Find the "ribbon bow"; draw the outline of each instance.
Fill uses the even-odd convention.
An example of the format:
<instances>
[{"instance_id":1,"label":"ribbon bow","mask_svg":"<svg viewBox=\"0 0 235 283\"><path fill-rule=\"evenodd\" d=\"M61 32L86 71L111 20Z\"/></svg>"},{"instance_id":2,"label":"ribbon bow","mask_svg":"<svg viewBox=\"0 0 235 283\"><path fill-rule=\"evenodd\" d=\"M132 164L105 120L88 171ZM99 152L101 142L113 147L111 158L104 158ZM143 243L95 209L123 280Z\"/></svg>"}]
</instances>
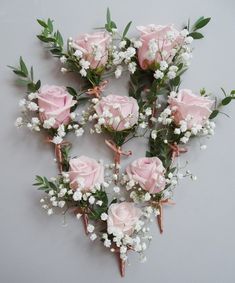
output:
<instances>
[{"instance_id":1,"label":"ribbon bow","mask_svg":"<svg viewBox=\"0 0 235 283\"><path fill-rule=\"evenodd\" d=\"M179 153L183 153L187 152L187 148L181 147L178 146L176 142L173 143L175 144L169 144L169 145L172 150L172 160L174 161L176 157L177 157L181 154Z\"/></svg>"},{"instance_id":2,"label":"ribbon bow","mask_svg":"<svg viewBox=\"0 0 235 283\"><path fill-rule=\"evenodd\" d=\"M105 81L101 82L98 86L94 86L93 88L88 89L88 91L86 93L89 95L93 95L97 98L99 98L101 93L103 92L108 82L106 79Z\"/></svg>"},{"instance_id":3,"label":"ribbon bow","mask_svg":"<svg viewBox=\"0 0 235 283\"><path fill-rule=\"evenodd\" d=\"M48 138L44 141L48 143L53 143L55 146L55 155L58 165L59 172L62 173L63 169L62 167L63 159L61 150L63 146L66 146L71 144L71 143L67 141L63 141L59 144L54 144L52 139L50 137L46 137Z\"/></svg>"},{"instance_id":4,"label":"ribbon bow","mask_svg":"<svg viewBox=\"0 0 235 283\"><path fill-rule=\"evenodd\" d=\"M128 151L126 152L122 151L121 147L116 145L112 140L105 140L105 142L108 147L113 150L115 154L114 159L115 165L120 164L120 161L121 155L126 156L130 156L132 153L132 151Z\"/></svg>"},{"instance_id":5,"label":"ribbon bow","mask_svg":"<svg viewBox=\"0 0 235 283\"><path fill-rule=\"evenodd\" d=\"M163 205L167 204L170 205L175 205L175 203L169 199L164 199L166 200L161 200L158 202L152 202L152 206L153 205L159 210L159 214L157 216L157 220L159 228L161 235L163 232Z\"/></svg>"}]
</instances>

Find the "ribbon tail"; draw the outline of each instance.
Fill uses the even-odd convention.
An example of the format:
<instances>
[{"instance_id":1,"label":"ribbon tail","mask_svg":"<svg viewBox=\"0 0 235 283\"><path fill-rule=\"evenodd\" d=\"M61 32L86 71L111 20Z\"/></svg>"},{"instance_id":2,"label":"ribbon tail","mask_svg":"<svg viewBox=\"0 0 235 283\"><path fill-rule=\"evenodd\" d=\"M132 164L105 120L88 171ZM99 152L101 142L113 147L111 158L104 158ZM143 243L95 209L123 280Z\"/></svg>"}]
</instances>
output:
<instances>
[{"instance_id":1,"label":"ribbon tail","mask_svg":"<svg viewBox=\"0 0 235 283\"><path fill-rule=\"evenodd\" d=\"M82 216L83 223L86 236L87 234L88 236L88 229L87 231L88 221L88 217L86 213L83 213Z\"/></svg>"},{"instance_id":2,"label":"ribbon tail","mask_svg":"<svg viewBox=\"0 0 235 283\"><path fill-rule=\"evenodd\" d=\"M163 220L162 209L162 205L159 205L159 214L157 216L157 220L159 228L161 235L163 232Z\"/></svg>"},{"instance_id":3,"label":"ribbon tail","mask_svg":"<svg viewBox=\"0 0 235 283\"><path fill-rule=\"evenodd\" d=\"M125 275L125 269L126 265L125 267L125 261L120 257L120 253L118 253L117 256L118 256L119 266L120 273L121 277L124 277Z\"/></svg>"},{"instance_id":4,"label":"ribbon tail","mask_svg":"<svg viewBox=\"0 0 235 283\"><path fill-rule=\"evenodd\" d=\"M58 166L58 167L60 174L63 170L61 169L63 169L62 166L62 156L61 149L60 145L55 145L55 154Z\"/></svg>"}]
</instances>

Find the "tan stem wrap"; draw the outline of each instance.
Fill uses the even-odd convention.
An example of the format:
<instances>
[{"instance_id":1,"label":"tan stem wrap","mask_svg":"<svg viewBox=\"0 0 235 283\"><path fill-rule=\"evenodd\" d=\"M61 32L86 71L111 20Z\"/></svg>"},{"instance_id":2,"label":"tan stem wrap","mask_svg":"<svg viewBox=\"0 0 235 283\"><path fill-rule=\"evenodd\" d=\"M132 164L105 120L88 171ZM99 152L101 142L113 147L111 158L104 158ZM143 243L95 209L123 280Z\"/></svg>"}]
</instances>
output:
<instances>
[{"instance_id":1,"label":"tan stem wrap","mask_svg":"<svg viewBox=\"0 0 235 283\"><path fill-rule=\"evenodd\" d=\"M49 137L45 140L45 141L49 143L50 143L54 144L55 148L55 156L57 161L59 172L62 173L63 169L62 167L63 159L61 150L63 146L71 145L71 143L67 141L63 141L59 144L55 144L53 143L53 139Z\"/></svg>"},{"instance_id":2,"label":"tan stem wrap","mask_svg":"<svg viewBox=\"0 0 235 283\"><path fill-rule=\"evenodd\" d=\"M157 221L161 235L163 232L163 205L167 204L170 205L175 205L175 204L172 200L168 199L164 200L161 200L157 202L151 202L152 205L159 210L159 214L157 216Z\"/></svg>"}]
</instances>

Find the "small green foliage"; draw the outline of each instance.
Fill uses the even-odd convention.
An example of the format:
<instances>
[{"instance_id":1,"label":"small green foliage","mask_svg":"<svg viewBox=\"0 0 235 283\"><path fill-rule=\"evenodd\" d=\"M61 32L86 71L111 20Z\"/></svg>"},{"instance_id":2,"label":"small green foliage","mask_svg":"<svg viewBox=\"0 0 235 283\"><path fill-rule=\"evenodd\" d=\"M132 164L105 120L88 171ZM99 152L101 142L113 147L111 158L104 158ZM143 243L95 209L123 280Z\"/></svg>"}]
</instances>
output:
<instances>
[{"instance_id":1,"label":"small green foliage","mask_svg":"<svg viewBox=\"0 0 235 283\"><path fill-rule=\"evenodd\" d=\"M204 27L210 22L211 18L208 18L200 17L194 24L191 29L190 34L189 32L189 36L193 37L193 39L202 39L204 37L202 33L200 32L198 32L198 30L203 28ZM190 29L189 25L188 28Z\"/></svg>"},{"instance_id":2,"label":"small green foliage","mask_svg":"<svg viewBox=\"0 0 235 283\"><path fill-rule=\"evenodd\" d=\"M49 181L46 177L42 177L37 175L35 179L36 182L33 185L38 187L39 190L42 190L46 192L47 193L51 190L57 191L58 189L55 183L51 181Z\"/></svg>"},{"instance_id":3,"label":"small green foliage","mask_svg":"<svg viewBox=\"0 0 235 283\"><path fill-rule=\"evenodd\" d=\"M114 31L112 30L117 28L116 23L112 21L111 16L110 10L108 7L106 15L106 21L105 28L107 31L112 33Z\"/></svg>"},{"instance_id":4,"label":"small green foliage","mask_svg":"<svg viewBox=\"0 0 235 283\"><path fill-rule=\"evenodd\" d=\"M229 94L227 94L225 90L222 87L221 89L224 96L225 97L221 100L219 105L214 109L209 118L209 119L213 119L220 113L225 114L226 116L226 114L220 111L222 107L223 107L229 104L230 102L231 104L231 101L235 99L235 90L231 90Z\"/></svg>"},{"instance_id":5,"label":"small green foliage","mask_svg":"<svg viewBox=\"0 0 235 283\"><path fill-rule=\"evenodd\" d=\"M27 86L27 92L29 93L38 91L41 85L41 81L39 80L35 82L34 81L34 76L33 67L29 68L27 66L24 61L22 57L20 57L19 62L19 67L15 67L9 66L7 67L11 68L16 75L19 76L20 80L23 84Z\"/></svg>"},{"instance_id":6,"label":"small green foliage","mask_svg":"<svg viewBox=\"0 0 235 283\"><path fill-rule=\"evenodd\" d=\"M45 43L50 43L49 51L56 57L59 57L63 55L63 48L64 42L63 38L61 34L58 30L54 32L53 22L50 18L46 21L39 19L37 19L37 21L43 28L43 29L39 35L37 35L38 39Z\"/></svg>"},{"instance_id":7,"label":"small green foliage","mask_svg":"<svg viewBox=\"0 0 235 283\"><path fill-rule=\"evenodd\" d=\"M125 39L126 36L132 23L132 21L130 21L126 26L125 28L122 36L122 40Z\"/></svg>"}]
</instances>

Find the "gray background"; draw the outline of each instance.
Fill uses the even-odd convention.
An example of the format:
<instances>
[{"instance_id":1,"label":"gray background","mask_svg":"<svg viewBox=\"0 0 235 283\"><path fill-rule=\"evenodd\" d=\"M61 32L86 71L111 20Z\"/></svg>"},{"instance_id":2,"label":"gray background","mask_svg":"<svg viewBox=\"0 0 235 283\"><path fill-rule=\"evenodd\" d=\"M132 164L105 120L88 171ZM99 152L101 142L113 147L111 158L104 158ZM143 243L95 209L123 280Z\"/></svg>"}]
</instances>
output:
<instances>
[{"instance_id":1,"label":"gray background","mask_svg":"<svg viewBox=\"0 0 235 283\"><path fill-rule=\"evenodd\" d=\"M198 181L185 180L179 185L175 195L176 207L165 208L165 231L163 236L159 235L157 227L153 224L152 231L154 237L151 247L147 252L148 260L146 264L139 264L136 256L131 256L131 264L124 279L120 278L115 257L110 254L100 245L89 241L84 236L81 224L72 216L67 216L67 227L62 227L62 216L47 217L38 204L41 195L31 185L36 174L52 176L57 172L53 160L52 146L43 144L43 137L24 130L17 131L13 126L14 121L18 114L18 100L25 91L15 85L13 75L5 66L9 64L15 65L20 55L24 57L27 63L34 65L36 77L41 79L43 83L73 85L78 84L73 77L60 74L58 62L45 52L35 37L40 29L34 19L52 17L64 37L74 36L85 31L91 32L93 27L102 25L105 18L106 6L110 7L113 17L121 28L131 19L133 20L132 34L135 25L153 23L159 24L174 23L179 25L189 17L193 20L203 15L212 17L212 21L205 30L205 39L195 43L195 49L190 71L185 75L183 86L191 88L196 91L203 87L216 94L222 85L228 90L235 88L234 72L235 54L235 16L235 4L234 0L220 1L182 1L100 1L60 1L24 0L18 1L0 0L0 24L1 46L0 58L1 128L1 152L0 257L0 283L23 283L98 282L160 282L164 283L173 282L182 283L235 282L234 266L235 252L234 235L235 231L234 216L235 185L234 172L234 142L235 134L234 130L235 116L234 104L229 106L226 111L232 119L221 116L217 124L216 135L210 140L206 151L200 151L198 142L192 143L192 152L186 156L190 163L190 168L198 177ZM88 140L84 143L86 136L79 139L71 138L74 142L73 154L87 153L109 161L112 155L103 144L103 137ZM144 141L136 141L136 145L128 144L126 148L139 149L126 163L144 154L145 149ZM107 93L112 90L116 93L126 93L126 83L119 81L108 87Z\"/></svg>"}]
</instances>

